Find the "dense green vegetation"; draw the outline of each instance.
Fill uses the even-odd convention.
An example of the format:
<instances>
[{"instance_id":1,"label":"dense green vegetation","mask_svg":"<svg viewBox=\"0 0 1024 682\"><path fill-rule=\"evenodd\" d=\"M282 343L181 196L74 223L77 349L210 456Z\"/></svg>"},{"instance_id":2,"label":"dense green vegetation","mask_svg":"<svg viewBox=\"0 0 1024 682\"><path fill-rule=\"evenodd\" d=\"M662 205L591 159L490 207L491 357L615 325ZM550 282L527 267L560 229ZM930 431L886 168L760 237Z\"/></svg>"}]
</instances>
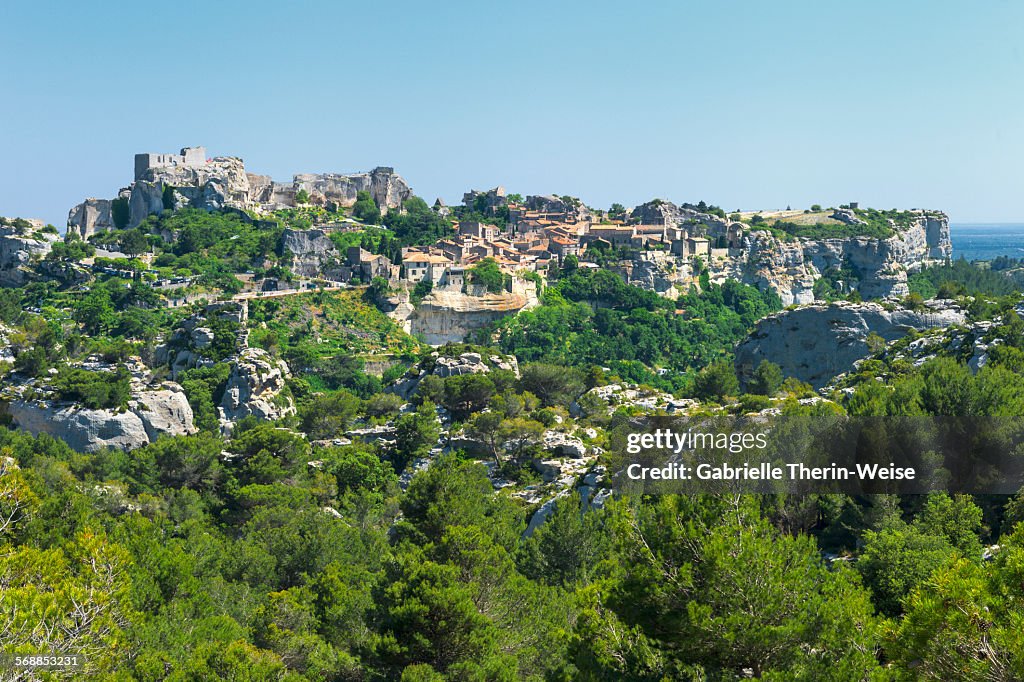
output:
<instances>
[{"instance_id":1,"label":"dense green vegetation","mask_svg":"<svg viewBox=\"0 0 1024 682\"><path fill-rule=\"evenodd\" d=\"M1020 504L938 496L900 501L895 498L700 496L625 499L582 515L578 496L565 499L545 525L524 539L524 509L507 495L495 495L481 465L445 455L400 493L394 471L369 445L317 449L314 468L306 439L270 424L250 423L229 442L207 435L165 439L127 455L113 451L81 456L55 440L0 429L0 450L17 462L0 470L0 543L5 579L0 618L10 624L3 646L23 651L54 645L88 654L90 672L142 679L487 679L705 679L743 676L844 680L886 675L901 678L981 679L997 665L1022 670L1024 645L1014 624L1021 614L1017 591L1024 538L1009 525ZM995 562L981 562L981 544L997 531L982 509L995 510L1005 526ZM411 454L434 434L421 434L419 411L401 424ZM825 562L818 548L861 546L859 562ZM59 626L46 635L31 635L38 623ZM85 608L91 609L87 627L73 627ZM528 433L511 422L505 431Z\"/></svg>"},{"instance_id":2,"label":"dense green vegetation","mask_svg":"<svg viewBox=\"0 0 1024 682\"><path fill-rule=\"evenodd\" d=\"M278 298L258 299L250 301L250 326L256 326L250 337L250 343L280 353L288 359L327 357L343 353L363 353L405 352L417 348L417 342L405 333L389 318L374 306L365 290L353 289L344 291L319 291ZM297 360L298 365L306 364Z\"/></svg>"},{"instance_id":3,"label":"dense green vegetation","mask_svg":"<svg viewBox=\"0 0 1024 682\"><path fill-rule=\"evenodd\" d=\"M910 275L908 279L910 290L926 299L937 298L949 299L967 295L973 296L979 294L998 296L1006 295L1024 291L1024 286L1010 277L1000 268L993 269L984 268L961 258L942 265L930 266Z\"/></svg>"},{"instance_id":4,"label":"dense green vegetation","mask_svg":"<svg viewBox=\"0 0 1024 682\"><path fill-rule=\"evenodd\" d=\"M684 294L676 301L669 301L653 292L626 285L618 275L604 270L580 270L563 278L545 292L543 306L500 322L494 330L501 348L526 360L538 360L579 367L610 366L625 377L659 383L649 370L636 372L643 367L663 367L682 373L697 369L729 354L733 345L745 335L757 319L781 307L777 296L733 281L720 285L710 285L705 292Z\"/></svg>"},{"instance_id":5,"label":"dense green vegetation","mask_svg":"<svg viewBox=\"0 0 1024 682\"><path fill-rule=\"evenodd\" d=\"M126 368L122 366L111 372L101 372L75 368L63 368L50 380L50 385L59 400L77 403L93 409L119 408L126 405L130 397L129 374Z\"/></svg>"},{"instance_id":6,"label":"dense green vegetation","mask_svg":"<svg viewBox=\"0 0 1024 682\"><path fill-rule=\"evenodd\" d=\"M403 246L426 245L431 244L442 238L453 236L454 231L450 222L437 214L419 197L414 196L404 202L403 206L404 212L390 211L383 219L384 224L393 231Z\"/></svg>"},{"instance_id":7,"label":"dense green vegetation","mask_svg":"<svg viewBox=\"0 0 1024 682\"><path fill-rule=\"evenodd\" d=\"M503 291L507 277L501 270L493 258L488 257L483 259L468 270L468 275L470 283L477 284L484 286L489 293L499 293Z\"/></svg>"}]
</instances>

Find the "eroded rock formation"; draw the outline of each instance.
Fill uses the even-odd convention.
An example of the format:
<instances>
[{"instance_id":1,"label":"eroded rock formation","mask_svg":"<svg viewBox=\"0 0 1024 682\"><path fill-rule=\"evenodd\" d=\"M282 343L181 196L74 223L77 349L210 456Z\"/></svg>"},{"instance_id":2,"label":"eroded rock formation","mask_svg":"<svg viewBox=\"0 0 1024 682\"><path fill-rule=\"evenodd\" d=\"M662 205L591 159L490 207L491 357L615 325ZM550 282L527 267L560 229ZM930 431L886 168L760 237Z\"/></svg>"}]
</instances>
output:
<instances>
[{"instance_id":1,"label":"eroded rock formation","mask_svg":"<svg viewBox=\"0 0 1024 682\"><path fill-rule=\"evenodd\" d=\"M888 342L901 338L911 329L919 330L963 324L965 313L955 304L937 301L920 310L890 309L878 303L859 303L837 302L830 304L816 304L785 311L766 317L757 324L753 332L737 346L735 353L736 370L742 382L746 384L761 361L770 361L780 366L784 374L806 382L817 388L825 386L832 378L853 368L855 362L871 355L867 336L872 332Z\"/></svg>"},{"instance_id":2,"label":"eroded rock formation","mask_svg":"<svg viewBox=\"0 0 1024 682\"><path fill-rule=\"evenodd\" d=\"M292 229L285 229L282 236L282 248L292 255L292 262L290 268L294 274L304 277L317 277L327 269L340 263L342 259L342 255L325 232L319 229L300 230Z\"/></svg>"},{"instance_id":3,"label":"eroded rock formation","mask_svg":"<svg viewBox=\"0 0 1024 682\"><path fill-rule=\"evenodd\" d=\"M290 397L284 393L285 381L290 375L287 364L282 360L272 358L268 352L258 348L245 348L233 359L231 370L219 409L223 421L233 422L251 415L261 419L275 420L294 413L296 408Z\"/></svg>"},{"instance_id":4,"label":"eroded rock formation","mask_svg":"<svg viewBox=\"0 0 1024 682\"><path fill-rule=\"evenodd\" d=\"M728 250L728 254L719 258L712 258L709 265L713 279L733 278L764 289L769 288L778 293L784 305L810 303L814 301L813 284L830 268L849 268L858 276L853 283L863 298L901 297L908 294L907 275L928 265L941 262L950 257L952 252L948 216L938 212L920 213L909 227L897 230L893 236L883 239L864 237L816 240L801 238L782 240L765 231L753 231L744 237L742 248Z\"/></svg>"},{"instance_id":5,"label":"eroded rock formation","mask_svg":"<svg viewBox=\"0 0 1024 682\"><path fill-rule=\"evenodd\" d=\"M21 385L11 385L5 389L7 401L6 410L17 426L34 434L45 433L62 440L78 452L92 452L107 447L129 450L149 444L162 436L188 435L197 431L193 421L193 412L186 396L178 384L171 382L154 383L151 376L137 358L129 362L132 372L130 400L125 408L113 409L92 409L58 399L47 393L44 382L31 381ZM102 366L89 366L93 370L103 371Z\"/></svg>"},{"instance_id":6,"label":"eroded rock formation","mask_svg":"<svg viewBox=\"0 0 1024 682\"><path fill-rule=\"evenodd\" d=\"M226 208L253 211L296 206L296 193L305 189L312 203L345 207L353 205L359 191L368 191L383 212L401 207L403 202L412 196L412 190L402 177L388 167L378 167L369 172L349 174L296 174L291 183L276 183L267 176L247 173L242 159L235 157L215 157L207 160L205 147L182 148L180 155L136 154L134 183L120 191L118 198L127 202L127 216L124 227L137 227L148 215L189 207L212 211ZM68 218L68 233L84 238L115 226L114 200L90 198L72 208Z\"/></svg>"},{"instance_id":7,"label":"eroded rock formation","mask_svg":"<svg viewBox=\"0 0 1024 682\"><path fill-rule=\"evenodd\" d=\"M11 219L0 218L0 286L21 286L29 280L32 274L28 266L32 261L44 258L59 238L57 233L44 231L45 224L41 220Z\"/></svg>"}]
</instances>

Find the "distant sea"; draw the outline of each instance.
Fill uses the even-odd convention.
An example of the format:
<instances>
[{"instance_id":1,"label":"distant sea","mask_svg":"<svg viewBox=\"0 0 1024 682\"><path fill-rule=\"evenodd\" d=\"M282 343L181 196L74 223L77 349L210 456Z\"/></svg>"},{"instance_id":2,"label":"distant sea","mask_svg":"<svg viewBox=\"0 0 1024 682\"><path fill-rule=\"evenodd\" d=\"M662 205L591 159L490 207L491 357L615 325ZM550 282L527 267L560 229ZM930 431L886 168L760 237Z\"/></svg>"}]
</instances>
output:
<instances>
[{"instance_id":1,"label":"distant sea","mask_svg":"<svg viewBox=\"0 0 1024 682\"><path fill-rule=\"evenodd\" d=\"M950 227L954 260L962 257L968 260L989 260L1002 255L1015 258L1024 258L1024 223L952 223Z\"/></svg>"}]
</instances>

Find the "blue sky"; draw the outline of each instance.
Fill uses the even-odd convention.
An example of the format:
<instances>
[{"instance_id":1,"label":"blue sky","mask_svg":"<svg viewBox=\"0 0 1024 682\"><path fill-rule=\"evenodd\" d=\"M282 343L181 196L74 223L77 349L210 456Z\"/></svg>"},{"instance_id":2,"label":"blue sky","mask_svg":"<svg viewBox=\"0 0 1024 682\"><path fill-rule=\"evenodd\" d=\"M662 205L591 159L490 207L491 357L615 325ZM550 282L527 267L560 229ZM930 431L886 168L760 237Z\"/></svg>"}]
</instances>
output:
<instances>
[{"instance_id":1,"label":"blue sky","mask_svg":"<svg viewBox=\"0 0 1024 682\"><path fill-rule=\"evenodd\" d=\"M1021 160L1024 156L1024 3L1011 1L948 2L937 0L622 2L291 2L222 2L8 2L0 6L0 151L0 215L39 216L63 227L68 209L86 196L111 197L132 179L132 154L203 144L214 154L242 156L249 170L288 180L296 172L348 172L393 165L423 198L458 201L465 190L502 184L512 192L572 194L597 207L661 197L679 202L704 199L728 210L843 203L853 200L882 208L924 206L944 209L957 221L1023 221Z\"/></svg>"}]
</instances>

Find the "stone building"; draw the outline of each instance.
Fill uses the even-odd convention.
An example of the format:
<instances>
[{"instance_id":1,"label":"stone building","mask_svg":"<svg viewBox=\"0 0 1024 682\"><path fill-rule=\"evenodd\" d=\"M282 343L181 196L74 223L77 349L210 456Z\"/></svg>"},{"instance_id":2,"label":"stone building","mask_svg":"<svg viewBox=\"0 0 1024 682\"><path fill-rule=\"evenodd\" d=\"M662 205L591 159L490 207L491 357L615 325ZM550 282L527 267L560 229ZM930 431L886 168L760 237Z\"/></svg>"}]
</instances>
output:
<instances>
[{"instance_id":1,"label":"stone building","mask_svg":"<svg viewBox=\"0 0 1024 682\"><path fill-rule=\"evenodd\" d=\"M174 167L201 168L206 162L206 148L202 146L182 148L179 154L166 154L140 153L135 155L134 160L135 180L139 181L148 169L155 168L170 168Z\"/></svg>"}]
</instances>

